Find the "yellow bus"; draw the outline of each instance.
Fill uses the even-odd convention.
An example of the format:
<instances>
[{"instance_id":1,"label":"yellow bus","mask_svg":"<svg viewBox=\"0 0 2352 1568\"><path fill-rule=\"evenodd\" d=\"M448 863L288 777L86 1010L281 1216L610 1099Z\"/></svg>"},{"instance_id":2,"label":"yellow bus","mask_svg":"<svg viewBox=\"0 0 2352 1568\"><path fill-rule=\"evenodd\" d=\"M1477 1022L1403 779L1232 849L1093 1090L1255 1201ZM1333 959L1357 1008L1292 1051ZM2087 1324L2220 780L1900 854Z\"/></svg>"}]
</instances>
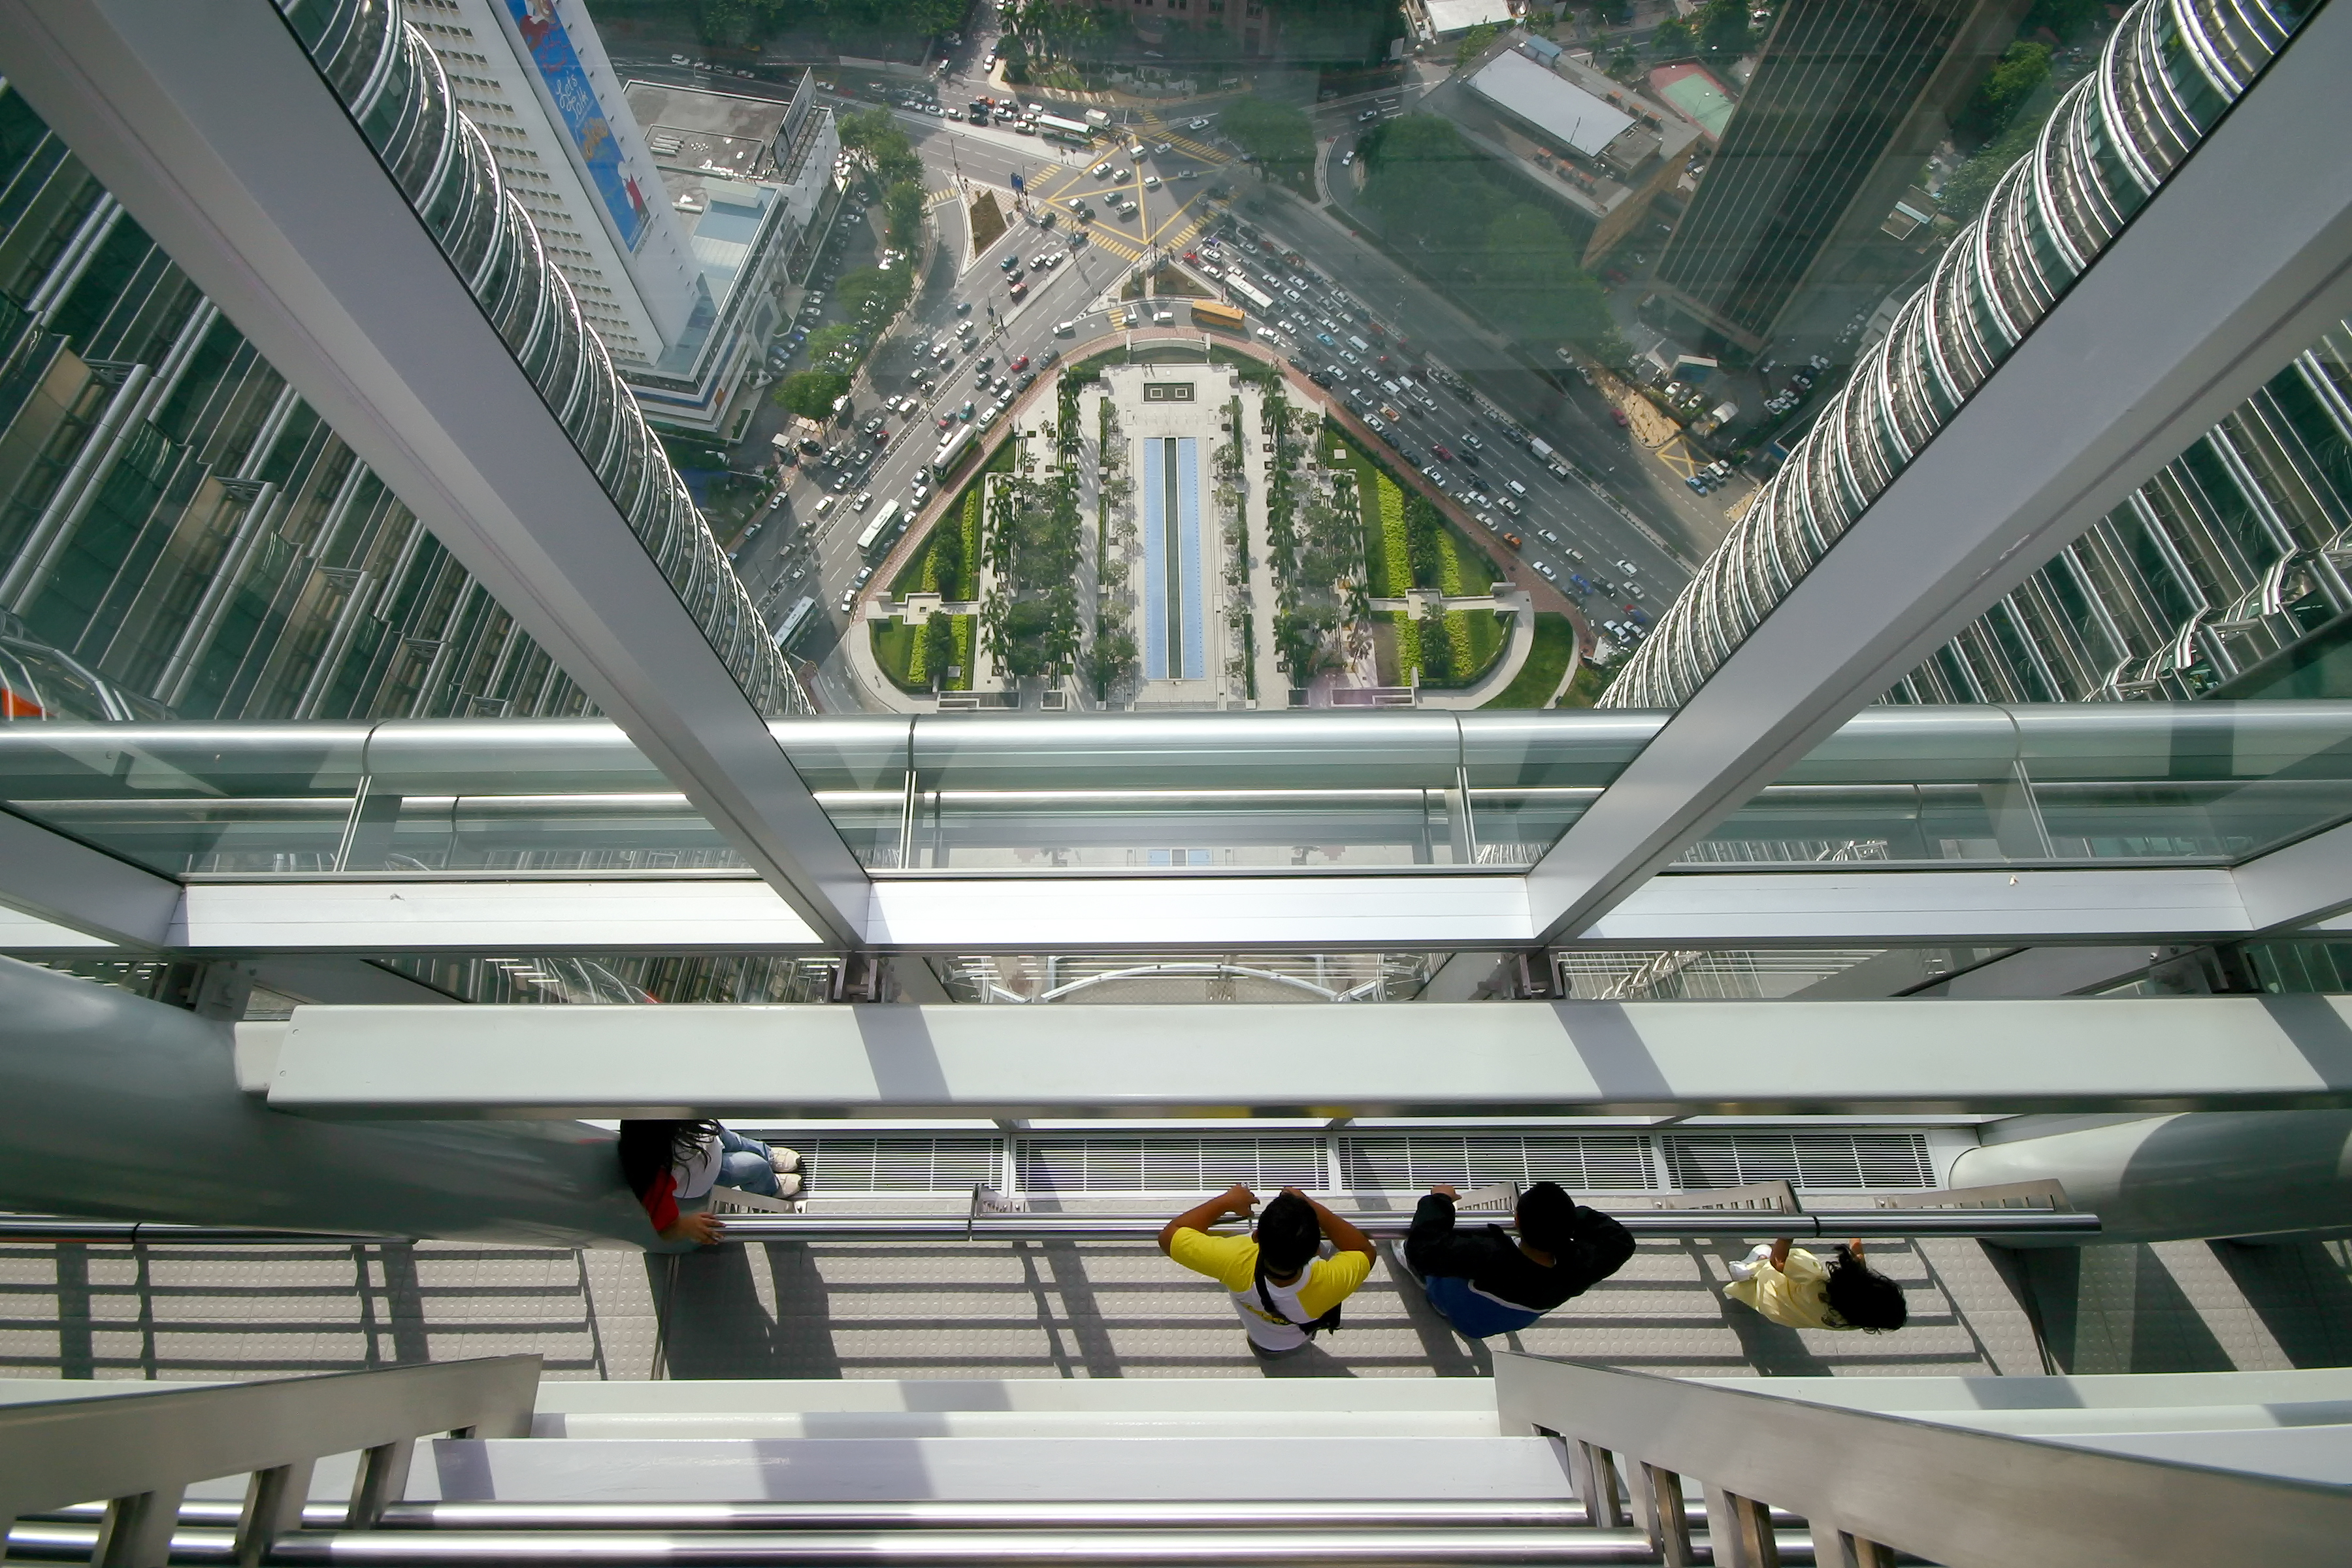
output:
<instances>
[{"instance_id":1,"label":"yellow bus","mask_svg":"<svg viewBox=\"0 0 2352 1568\"><path fill-rule=\"evenodd\" d=\"M1239 308L1213 300L1195 300L1191 305L1192 324L1214 327L1236 332L1244 331L1244 315Z\"/></svg>"}]
</instances>

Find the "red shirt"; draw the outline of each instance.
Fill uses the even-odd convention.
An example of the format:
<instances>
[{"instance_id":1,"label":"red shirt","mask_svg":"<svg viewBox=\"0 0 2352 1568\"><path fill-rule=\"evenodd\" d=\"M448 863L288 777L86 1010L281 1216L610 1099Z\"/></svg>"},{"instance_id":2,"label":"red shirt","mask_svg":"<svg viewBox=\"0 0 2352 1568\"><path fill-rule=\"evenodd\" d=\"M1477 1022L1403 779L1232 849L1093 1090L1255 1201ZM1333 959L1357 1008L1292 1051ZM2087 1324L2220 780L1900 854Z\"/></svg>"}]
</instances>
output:
<instances>
[{"instance_id":1,"label":"red shirt","mask_svg":"<svg viewBox=\"0 0 2352 1568\"><path fill-rule=\"evenodd\" d=\"M656 1232L665 1232L679 1221L679 1210L676 1196L677 1185L674 1171L665 1170L656 1180L640 1201L651 1218Z\"/></svg>"}]
</instances>

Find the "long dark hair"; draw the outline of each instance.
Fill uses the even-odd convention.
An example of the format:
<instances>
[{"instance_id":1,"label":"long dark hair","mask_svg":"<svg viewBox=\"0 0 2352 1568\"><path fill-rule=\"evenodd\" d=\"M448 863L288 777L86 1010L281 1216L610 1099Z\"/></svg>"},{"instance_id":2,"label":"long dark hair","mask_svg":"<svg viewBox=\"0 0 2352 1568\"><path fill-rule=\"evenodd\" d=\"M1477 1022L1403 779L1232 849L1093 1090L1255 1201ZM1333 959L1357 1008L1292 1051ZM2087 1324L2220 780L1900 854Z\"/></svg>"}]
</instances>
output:
<instances>
[{"instance_id":1,"label":"long dark hair","mask_svg":"<svg viewBox=\"0 0 2352 1568\"><path fill-rule=\"evenodd\" d=\"M1829 1261L1825 1290L1828 1305L1853 1327L1873 1332L1902 1329L1907 1321L1907 1303L1899 1284L1870 1268L1847 1246L1842 1245Z\"/></svg>"},{"instance_id":2,"label":"long dark hair","mask_svg":"<svg viewBox=\"0 0 2352 1568\"><path fill-rule=\"evenodd\" d=\"M657 1180L671 1166L693 1159L704 1140L718 1133L720 1125L712 1119L622 1121L619 1129L618 1155L625 1181L636 1197L645 1198Z\"/></svg>"}]
</instances>

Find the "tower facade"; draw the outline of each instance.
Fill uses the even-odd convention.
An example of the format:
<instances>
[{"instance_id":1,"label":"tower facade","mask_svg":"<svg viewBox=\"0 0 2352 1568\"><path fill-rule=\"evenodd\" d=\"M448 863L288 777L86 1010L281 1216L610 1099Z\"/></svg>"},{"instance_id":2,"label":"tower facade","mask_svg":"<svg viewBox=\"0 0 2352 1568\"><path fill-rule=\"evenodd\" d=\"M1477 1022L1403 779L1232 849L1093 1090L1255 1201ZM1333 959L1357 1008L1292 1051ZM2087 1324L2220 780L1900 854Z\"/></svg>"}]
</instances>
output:
<instances>
[{"instance_id":1,"label":"tower facade","mask_svg":"<svg viewBox=\"0 0 2352 1568\"><path fill-rule=\"evenodd\" d=\"M1838 260L1882 224L1923 162L1948 133L1949 118L2015 29L2021 0L1790 0L1780 8L1750 82L1689 207L1660 258L1656 274L1661 291L1706 324L1752 351L1762 349L1831 278ZM1884 290L1865 287L1858 299Z\"/></svg>"}]
</instances>

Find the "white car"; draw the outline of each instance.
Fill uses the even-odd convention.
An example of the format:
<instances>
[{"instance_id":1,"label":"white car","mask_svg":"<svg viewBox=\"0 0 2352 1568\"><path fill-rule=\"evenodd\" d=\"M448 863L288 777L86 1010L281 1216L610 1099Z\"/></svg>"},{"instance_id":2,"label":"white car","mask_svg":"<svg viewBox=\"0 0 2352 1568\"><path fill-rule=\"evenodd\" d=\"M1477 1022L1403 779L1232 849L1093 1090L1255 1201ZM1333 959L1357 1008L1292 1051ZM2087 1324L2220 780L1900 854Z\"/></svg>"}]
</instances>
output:
<instances>
[{"instance_id":1,"label":"white car","mask_svg":"<svg viewBox=\"0 0 2352 1568\"><path fill-rule=\"evenodd\" d=\"M866 509L873 500L872 491L861 491L855 497L853 504L855 510L861 512Z\"/></svg>"},{"instance_id":2,"label":"white car","mask_svg":"<svg viewBox=\"0 0 2352 1568\"><path fill-rule=\"evenodd\" d=\"M1558 572L1548 563L1541 561L1535 561L1531 563L1536 570L1549 581L1558 582Z\"/></svg>"},{"instance_id":3,"label":"white car","mask_svg":"<svg viewBox=\"0 0 2352 1568\"><path fill-rule=\"evenodd\" d=\"M1161 182L1159 176L1153 174L1146 177L1143 183L1146 190L1155 190L1160 188Z\"/></svg>"},{"instance_id":4,"label":"white car","mask_svg":"<svg viewBox=\"0 0 2352 1568\"><path fill-rule=\"evenodd\" d=\"M1206 118L1196 118L1189 122L1187 127L1188 131L1194 132L1203 131L1211 128L1212 121Z\"/></svg>"},{"instance_id":5,"label":"white car","mask_svg":"<svg viewBox=\"0 0 2352 1568\"><path fill-rule=\"evenodd\" d=\"M1630 574L1638 574L1639 568L1630 561L1620 559L1615 563L1616 567L1621 571Z\"/></svg>"},{"instance_id":6,"label":"white car","mask_svg":"<svg viewBox=\"0 0 2352 1568\"><path fill-rule=\"evenodd\" d=\"M909 502L911 506L919 507L931 492L929 482L918 480L912 487L909 493Z\"/></svg>"}]
</instances>

